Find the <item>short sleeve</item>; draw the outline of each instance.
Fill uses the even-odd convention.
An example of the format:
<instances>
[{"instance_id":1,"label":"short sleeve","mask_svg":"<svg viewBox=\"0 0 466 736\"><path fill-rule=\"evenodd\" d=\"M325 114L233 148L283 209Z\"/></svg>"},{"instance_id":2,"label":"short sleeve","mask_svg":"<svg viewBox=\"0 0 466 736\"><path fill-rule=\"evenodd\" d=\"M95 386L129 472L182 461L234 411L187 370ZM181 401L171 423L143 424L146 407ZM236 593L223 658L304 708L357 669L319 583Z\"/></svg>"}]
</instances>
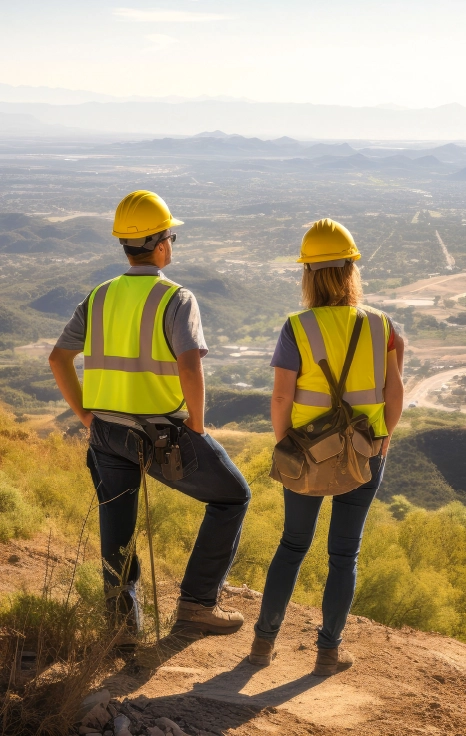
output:
<instances>
[{"instance_id":1,"label":"short sleeve","mask_svg":"<svg viewBox=\"0 0 466 736\"><path fill-rule=\"evenodd\" d=\"M386 317L389 327L389 336L387 342L387 353L390 352L395 349L395 335L396 335L393 323L391 319L388 315L384 313L385 318Z\"/></svg>"},{"instance_id":2,"label":"short sleeve","mask_svg":"<svg viewBox=\"0 0 466 736\"><path fill-rule=\"evenodd\" d=\"M168 341L176 357L187 351L194 349L199 349L202 358L208 353L208 348L204 336L199 307L195 296L188 289L180 288L172 299L167 308L165 319L165 330Z\"/></svg>"},{"instance_id":3,"label":"short sleeve","mask_svg":"<svg viewBox=\"0 0 466 736\"><path fill-rule=\"evenodd\" d=\"M293 331L289 318L282 327L270 365L273 367L281 368L297 372L299 372L301 364L301 360L295 337Z\"/></svg>"},{"instance_id":4,"label":"short sleeve","mask_svg":"<svg viewBox=\"0 0 466 736\"><path fill-rule=\"evenodd\" d=\"M87 311L89 296L78 305L72 317L66 325L56 343L55 347L69 350L82 352L84 348L86 334L87 320Z\"/></svg>"}]
</instances>

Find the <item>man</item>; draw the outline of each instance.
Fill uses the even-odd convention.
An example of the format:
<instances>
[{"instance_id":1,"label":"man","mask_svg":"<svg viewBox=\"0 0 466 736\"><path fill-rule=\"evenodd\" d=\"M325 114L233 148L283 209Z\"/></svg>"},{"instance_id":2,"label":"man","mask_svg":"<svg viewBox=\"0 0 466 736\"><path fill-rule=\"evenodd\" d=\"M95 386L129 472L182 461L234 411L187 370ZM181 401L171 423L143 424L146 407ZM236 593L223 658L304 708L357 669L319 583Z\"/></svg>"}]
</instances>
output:
<instances>
[{"instance_id":1,"label":"man","mask_svg":"<svg viewBox=\"0 0 466 736\"><path fill-rule=\"evenodd\" d=\"M50 355L50 365L63 396L83 424L91 429L88 464L100 504L100 527L105 589L109 611L126 616L133 642L142 627L136 588L141 571L133 545L141 477L140 454L150 476L206 504L206 511L181 586L174 631L193 630L195 634L228 634L237 631L244 621L241 613L223 611L216 602L235 555L250 495L246 481L221 446L204 430L204 380L201 359L207 352L197 303L193 293L166 279L160 269L170 264L176 235L170 228L184 223L173 218L165 202L153 192L139 190L126 196L117 207L112 235L119 238L131 267L125 274L96 287L78 307ZM73 361L80 352L84 353L83 388L79 383Z\"/></svg>"}]
</instances>

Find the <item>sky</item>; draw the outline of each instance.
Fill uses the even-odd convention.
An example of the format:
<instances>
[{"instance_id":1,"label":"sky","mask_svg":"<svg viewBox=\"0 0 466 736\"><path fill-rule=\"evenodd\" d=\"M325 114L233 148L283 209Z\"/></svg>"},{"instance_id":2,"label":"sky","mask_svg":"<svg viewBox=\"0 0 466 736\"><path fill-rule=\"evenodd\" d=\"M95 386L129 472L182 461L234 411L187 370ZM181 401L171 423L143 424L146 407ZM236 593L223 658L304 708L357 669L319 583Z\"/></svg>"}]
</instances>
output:
<instances>
[{"instance_id":1,"label":"sky","mask_svg":"<svg viewBox=\"0 0 466 736\"><path fill-rule=\"evenodd\" d=\"M113 0L0 0L0 24L3 40L0 46L0 82L8 84L59 87L88 90L119 96L227 96L272 102L303 102L360 106L390 103L408 107L433 107L454 102L466 105L466 85L463 80L466 68L466 0L276 0Z\"/></svg>"}]
</instances>

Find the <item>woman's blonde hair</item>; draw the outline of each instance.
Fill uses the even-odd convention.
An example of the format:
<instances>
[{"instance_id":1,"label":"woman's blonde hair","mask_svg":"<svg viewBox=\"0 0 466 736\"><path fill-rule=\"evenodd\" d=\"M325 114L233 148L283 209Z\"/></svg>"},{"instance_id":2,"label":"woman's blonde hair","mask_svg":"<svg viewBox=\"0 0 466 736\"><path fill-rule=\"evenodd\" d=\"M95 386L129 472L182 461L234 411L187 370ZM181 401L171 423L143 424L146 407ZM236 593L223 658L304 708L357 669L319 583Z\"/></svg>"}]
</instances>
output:
<instances>
[{"instance_id":1,"label":"woman's blonde hair","mask_svg":"<svg viewBox=\"0 0 466 736\"><path fill-rule=\"evenodd\" d=\"M363 293L360 272L356 264L349 260L343 267L327 267L312 271L308 263L304 265L302 284L302 302L305 308L328 306L356 306L361 303Z\"/></svg>"}]
</instances>

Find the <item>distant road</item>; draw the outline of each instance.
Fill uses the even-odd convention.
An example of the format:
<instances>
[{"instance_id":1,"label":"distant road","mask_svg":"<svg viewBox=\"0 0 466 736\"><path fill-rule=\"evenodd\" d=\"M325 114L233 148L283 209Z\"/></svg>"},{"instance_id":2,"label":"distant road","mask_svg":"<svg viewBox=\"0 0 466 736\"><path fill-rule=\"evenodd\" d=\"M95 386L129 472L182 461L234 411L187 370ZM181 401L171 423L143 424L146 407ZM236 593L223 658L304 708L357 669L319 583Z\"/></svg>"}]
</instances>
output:
<instances>
[{"instance_id":1,"label":"distant road","mask_svg":"<svg viewBox=\"0 0 466 736\"><path fill-rule=\"evenodd\" d=\"M447 262L447 269L452 269L455 265L455 261L454 257L449 254L448 250L440 236L438 231L436 230L435 232L436 236L444 254L445 258Z\"/></svg>"},{"instance_id":2,"label":"distant road","mask_svg":"<svg viewBox=\"0 0 466 736\"><path fill-rule=\"evenodd\" d=\"M422 380L417 384L406 394L404 403L406 408L410 402L417 402L417 406L444 410L445 411L454 411L455 409L451 407L447 407L430 401L426 399L427 394L431 391L440 387L456 375L466 375L466 368L457 368L444 371L428 377ZM460 411L466 412L466 407Z\"/></svg>"}]
</instances>

